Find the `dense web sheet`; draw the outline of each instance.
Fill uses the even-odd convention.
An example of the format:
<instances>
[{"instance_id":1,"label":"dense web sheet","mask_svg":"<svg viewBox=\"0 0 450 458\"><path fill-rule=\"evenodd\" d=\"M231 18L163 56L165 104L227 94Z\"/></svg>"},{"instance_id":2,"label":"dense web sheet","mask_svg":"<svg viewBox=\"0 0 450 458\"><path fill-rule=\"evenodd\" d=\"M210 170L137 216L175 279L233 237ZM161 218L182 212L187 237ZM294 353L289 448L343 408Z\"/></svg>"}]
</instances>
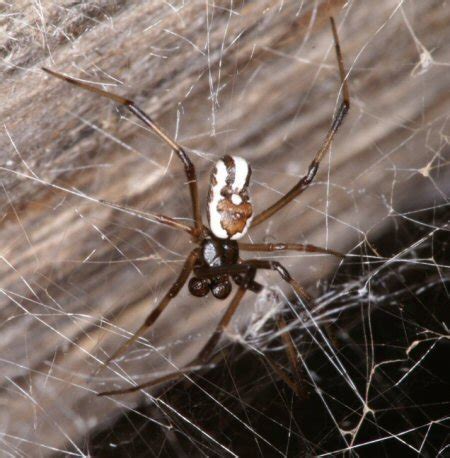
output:
<instances>
[{"instance_id":1,"label":"dense web sheet","mask_svg":"<svg viewBox=\"0 0 450 458\"><path fill-rule=\"evenodd\" d=\"M0 8L1 39L0 212L0 372L0 448L2 456L300 456L447 456L450 452L449 308L450 272L449 221L450 161L449 146L450 38L448 5L443 1L383 0L375 6L363 1L162 2L55 2L23 0ZM187 234L163 227L153 215L163 213L192 224L188 187L178 159L132 116L114 104L45 76L39 69L43 64L134 99L187 149L197 168L203 207L211 165L225 153L245 157L253 167L252 194L257 213L275 201L300 178L325 135L340 96L339 77L327 15L336 17L350 85L352 109L312 187L267 223L250 232L244 241L312 243L346 253L345 260L296 252L240 254L280 261L316 299L311 309L274 273L261 272L257 278L265 287L259 296L249 292L210 365L196 367L177 381L124 396L97 398L98 391L129 387L182 368L204 345L226 305L210 298L194 299L184 291L169 307L153 328L107 369L101 364L135 331L173 282L191 248ZM288 337L293 340L298 367L287 357ZM282 375L301 386L296 395Z\"/></svg>"}]
</instances>

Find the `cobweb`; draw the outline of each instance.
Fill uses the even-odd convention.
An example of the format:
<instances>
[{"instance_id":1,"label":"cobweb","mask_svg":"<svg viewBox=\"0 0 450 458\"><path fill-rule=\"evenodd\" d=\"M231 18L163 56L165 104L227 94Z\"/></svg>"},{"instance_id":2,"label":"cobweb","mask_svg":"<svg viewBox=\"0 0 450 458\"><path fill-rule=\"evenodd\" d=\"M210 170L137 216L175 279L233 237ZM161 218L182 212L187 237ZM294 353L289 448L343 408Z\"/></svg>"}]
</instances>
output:
<instances>
[{"instance_id":1,"label":"cobweb","mask_svg":"<svg viewBox=\"0 0 450 458\"><path fill-rule=\"evenodd\" d=\"M265 288L258 296L249 294L210 363L166 384L125 396L96 397L99 391L129 387L182 368L202 347L224 307L208 298L196 301L183 292L153 329L108 369L101 365L133 332L172 284L190 247L188 238L161 227L151 215L162 212L190 224L190 203L184 176L176 159L122 110L96 99L94 112L76 106L92 97L47 79L48 90L73 91L70 107L58 99L58 117L46 112L47 129L67 121L67 128L47 138L16 125L5 114L0 168L4 246L0 251L3 305L0 328L2 380L0 431L1 456L443 456L450 456L449 301L450 278L449 197L449 31L445 2L383 1L372 10L364 2L334 2L351 91L352 110L312 188L247 241L313 243L346 253L343 261L295 252L257 254L283 263L316 298L309 306L273 273L257 276ZM275 200L303 175L339 101L339 80L323 2L281 1L260 6L231 2L165 2L146 19L135 19L127 40L154 30L168 39L147 45L153 81L163 63L169 75L152 85L152 94L133 92L164 128L188 148L198 170L201 195L206 196L208 172L216 159L229 151L247 157L252 164L254 201L259 210ZM89 19L85 34L102 25L112 37L130 11L121 1L110 7L94 1L71 5L56 2L60 24L53 29L46 22L55 3L35 2L23 5L23 12L6 3L1 13L11 42L2 55L4 72L27 67L27 52L14 48L14 40L31 49L36 43L21 43L19 29L36 26L25 22L28 7L35 11L43 54L36 64L52 65L56 36L81 55L63 70L75 75L88 66L87 80L108 82L102 87L125 94L118 73L89 64L95 59L77 43L75 16ZM198 21L203 35L193 37L186 31ZM142 76L141 67L130 62L127 71ZM294 349L297 368L287 354ZM29 152L30 138L39 145ZM50 152L70 150L69 156ZM301 26L301 36L291 31Z\"/></svg>"}]
</instances>

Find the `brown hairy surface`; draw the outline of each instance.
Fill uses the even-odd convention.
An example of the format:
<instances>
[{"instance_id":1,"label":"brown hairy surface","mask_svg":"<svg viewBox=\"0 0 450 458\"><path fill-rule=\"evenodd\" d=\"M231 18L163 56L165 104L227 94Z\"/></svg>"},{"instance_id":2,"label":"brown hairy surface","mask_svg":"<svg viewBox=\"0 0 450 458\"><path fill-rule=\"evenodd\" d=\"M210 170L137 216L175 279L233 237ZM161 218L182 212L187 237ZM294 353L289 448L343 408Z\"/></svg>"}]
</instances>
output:
<instances>
[{"instance_id":1,"label":"brown hairy surface","mask_svg":"<svg viewBox=\"0 0 450 458\"><path fill-rule=\"evenodd\" d=\"M393 214L410 210L449 193L449 168L435 169L436 162L445 157L448 136L450 39L448 3L441 1L329 1L329 10L324 2L272 1L236 2L230 10L230 1L170 3L162 1L17 1L0 5L0 114L0 170L1 190L0 307L1 429L8 437L7 453L39 456L70 449L82 454L84 439L90 432L115 420L125 404L133 406L139 399L139 392L122 399L97 398L95 392L145 380L172 367L160 353L180 367L192 358L207 339L225 304L210 298L196 300L184 292L168 308L139 347L139 357L123 362L124 373L116 366L96 374L102 362L138 327L173 282L191 245L187 235L111 207L103 199L146 212L163 213L191 223L189 192L180 162L167 148L125 111L109 101L77 89L40 71L42 65L88 81L104 83L104 87L134 100L187 149L197 168L202 204L205 208L210 168L218 158L229 153L247 158L253 169L251 195L256 214L275 201L301 177L325 135L338 102L339 77L327 14L336 18L350 86L352 108L312 186L291 205L250 233L251 241L312 243L345 252L381 233ZM299 282L315 295L314 283L332 273L338 262L328 256L302 258L299 254L281 260ZM250 292L242 305L240 326L245 326L256 298ZM278 275L265 273L258 278L263 284L281 284Z\"/></svg>"}]
</instances>

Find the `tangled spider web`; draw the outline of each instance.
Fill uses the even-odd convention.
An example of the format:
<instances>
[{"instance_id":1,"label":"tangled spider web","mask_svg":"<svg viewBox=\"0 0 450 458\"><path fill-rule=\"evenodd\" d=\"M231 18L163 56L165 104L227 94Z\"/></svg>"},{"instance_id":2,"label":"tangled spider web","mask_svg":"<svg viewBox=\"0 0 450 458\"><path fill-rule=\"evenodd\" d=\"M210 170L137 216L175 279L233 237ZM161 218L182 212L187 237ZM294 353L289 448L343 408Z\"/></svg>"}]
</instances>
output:
<instances>
[{"instance_id":1,"label":"tangled spider web","mask_svg":"<svg viewBox=\"0 0 450 458\"><path fill-rule=\"evenodd\" d=\"M444 1L384 0L374 7L363 1L270 1L228 2L65 2L28 1L6 4L0 13L2 67L0 157L2 208L0 359L2 379L0 429L1 455L129 456L446 456L449 452L449 380L446 368L449 351L449 86L449 13ZM349 80L353 108L310 190L260 228L250 233L248 241L312 243L345 252L344 261L297 252L272 253L316 298L310 309L271 273L257 276L265 288L260 295L248 294L210 365L169 384L119 397L96 398L97 391L130 386L183 367L206 341L225 305L208 297L199 301L183 293L143 338L112 366L99 372L102 362L136 330L173 282L190 247L187 237L159 226L150 215L161 212L191 222L189 195L181 167L170 151L126 113L114 105L44 77L39 68L46 65L133 98L186 148L196 165L204 204L211 165L226 152L246 157L253 166L252 194L257 211L271 204L301 177L326 131L339 99L339 78L327 16L335 15ZM294 369L286 353L287 330L294 344L298 368ZM302 392L296 395L275 367L297 380Z\"/></svg>"}]
</instances>

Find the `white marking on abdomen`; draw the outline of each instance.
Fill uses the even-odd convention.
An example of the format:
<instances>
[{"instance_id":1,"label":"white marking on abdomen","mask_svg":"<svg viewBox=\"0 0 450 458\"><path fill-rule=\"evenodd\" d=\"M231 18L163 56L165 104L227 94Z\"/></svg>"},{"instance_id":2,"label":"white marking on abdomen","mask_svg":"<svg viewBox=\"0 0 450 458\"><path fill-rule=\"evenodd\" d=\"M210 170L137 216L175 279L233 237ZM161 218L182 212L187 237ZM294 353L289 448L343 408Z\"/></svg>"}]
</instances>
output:
<instances>
[{"instance_id":1,"label":"white marking on abdomen","mask_svg":"<svg viewBox=\"0 0 450 458\"><path fill-rule=\"evenodd\" d=\"M246 183L249 172L249 168L248 164L246 160L240 157L232 156L235 166L235 177L233 185L233 190L241 191L244 187Z\"/></svg>"},{"instance_id":2,"label":"white marking on abdomen","mask_svg":"<svg viewBox=\"0 0 450 458\"><path fill-rule=\"evenodd\" d=\"M222 228L221 223L221 218L220 214L217 209L218 203L222 199L221 192L222 188L226 186L227 170L225 165L223 161L219 160L216 164L216 172L215 177L216 181L216 185L211 188L212 198L208 204L209 208L209 222L210 228L214 235L219 238L225 239L229 238L227 232Z\"/></svg>"},{"instance_id":3,"label":"white marking on abdomen","mask_svg":"<svg viewBox=\"0 0 450 458\"><path fill-rule=\"evenodd\" d=\"M237 194L232 194L231 199L232 203L235 205L240 205L242 202L242 198Z\"/></svg>"}]
</instances>

